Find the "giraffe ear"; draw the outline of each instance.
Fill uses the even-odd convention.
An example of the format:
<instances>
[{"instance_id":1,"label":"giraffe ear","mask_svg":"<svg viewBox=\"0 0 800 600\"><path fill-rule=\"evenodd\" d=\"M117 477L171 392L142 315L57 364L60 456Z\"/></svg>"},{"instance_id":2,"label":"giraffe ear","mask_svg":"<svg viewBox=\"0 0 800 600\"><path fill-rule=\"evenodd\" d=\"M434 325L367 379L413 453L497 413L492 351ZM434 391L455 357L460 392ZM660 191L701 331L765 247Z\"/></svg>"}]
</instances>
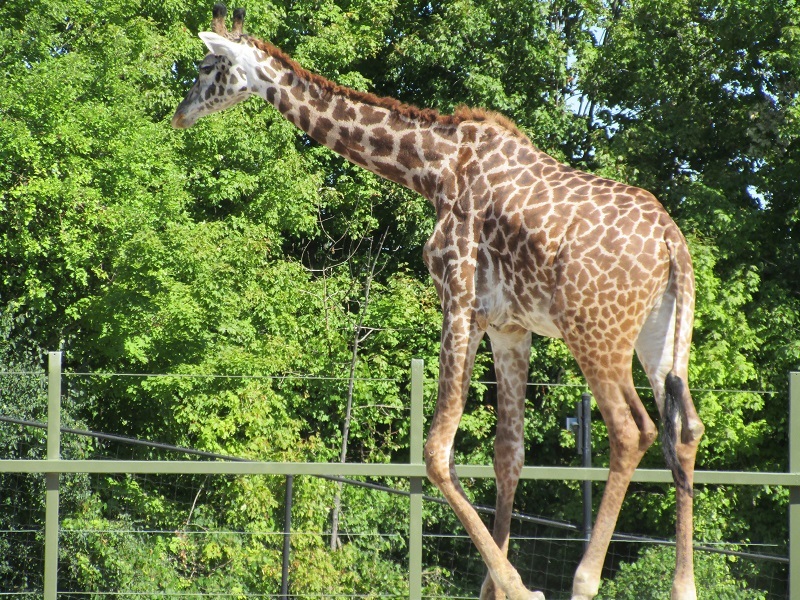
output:
<instances>
[{"instance_id":1,"label":"giraffe ear","mask_svg":"<svg viewBox=\"0 0 800 600\"><path fill-rule=\"evenodd\" d=\"M200 32L198 35L203 41L213 55L223 55L233 59L237 54L235 46L238 45L222 36L212 32Z\"/></svg>"}]
</instances>

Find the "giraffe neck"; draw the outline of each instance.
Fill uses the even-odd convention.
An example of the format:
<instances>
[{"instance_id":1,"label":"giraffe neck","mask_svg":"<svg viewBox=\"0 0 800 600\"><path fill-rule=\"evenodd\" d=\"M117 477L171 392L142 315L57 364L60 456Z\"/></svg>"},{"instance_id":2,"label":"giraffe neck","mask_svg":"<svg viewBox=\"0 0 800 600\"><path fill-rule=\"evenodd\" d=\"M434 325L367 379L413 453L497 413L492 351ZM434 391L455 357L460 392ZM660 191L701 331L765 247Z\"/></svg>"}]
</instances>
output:
<instances>
[{"instance_id":1,"label":"giraffe neck","mask_svg":"<svg viewBox=\"0 0 800 600\"><path fill-rule=\"evenodd\" d=\"M243 38L242 42L251 46L254 56L252 90L274 106L290 121L315 140L355 163L383 177L406 186L432 200L443 184L441 180L457 153L456 145L458 117L440 115L437 111L419 109L385 98L339 86L328 80L307 71L275 47L254 38Z\"/></svg>"}]
</instances>

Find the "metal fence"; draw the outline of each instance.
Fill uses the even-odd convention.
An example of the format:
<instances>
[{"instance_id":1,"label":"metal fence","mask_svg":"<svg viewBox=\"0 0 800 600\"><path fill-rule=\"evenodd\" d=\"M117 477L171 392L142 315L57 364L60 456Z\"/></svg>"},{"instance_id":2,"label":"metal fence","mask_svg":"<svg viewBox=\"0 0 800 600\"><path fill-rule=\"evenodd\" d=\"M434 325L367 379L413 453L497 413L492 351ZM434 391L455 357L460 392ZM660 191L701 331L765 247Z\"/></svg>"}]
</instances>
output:
<instances>
[{"instance_id":1,"label":"metal fence","mask_svg":"<svg viewBox=\"0 0 800 600\"><path fill-rule=\"evenodd\" d=\"M387 477L405 479L409 481L408 548L408 597L415 599L423 597L423 484L426 478L423 457L423 365L421 360L411 361L410 456L408 464L310 463L282 463L230 460L203 461L125 460L61 460L61 352L50 352L48 359L47 390L48 398L46 460L0 460L0 473L20 473L45 475L45 503L43 596L45 600L54 600L58 597L59 517L60 476L66 474L105 474L244 475L283 476L287 478L287 499L290 495L292 477L302 475L332 478L349 477ZM800 373L790 374L789 473L758 472L696 471L695 478L696 485L781 486L789 489L788 598L800 598ZM608 469L586 467L524 467L521 478L531 480L606 481ZM634 475L635 482L670 483L673 477L667 470L640 469ZM459 465L457 470L461 478L489 479L494 477L493 467L480 465ZM288 534L283 538L288 545Z\"/></svg>"}]
</instances>

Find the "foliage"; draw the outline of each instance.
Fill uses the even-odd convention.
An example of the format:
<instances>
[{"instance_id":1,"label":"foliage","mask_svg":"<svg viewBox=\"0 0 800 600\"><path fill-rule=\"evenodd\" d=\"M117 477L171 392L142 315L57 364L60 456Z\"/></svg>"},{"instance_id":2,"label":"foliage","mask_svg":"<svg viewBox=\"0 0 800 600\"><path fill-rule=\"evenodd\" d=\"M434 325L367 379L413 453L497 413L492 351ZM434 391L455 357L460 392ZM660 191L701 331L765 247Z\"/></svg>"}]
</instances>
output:
<instances>
[{"instance_id":1,"label":"foliage","mask_svg":"<svg viewBox=\"0 0 800 600\"><path fill-rule=\"evenodd\" d=\"M339 460L353 354L353 423L349 428L347 460L400 461L407 459L408 363L413 356L426 359L426 412L432 413L441 316L420 255L435 215L423 199L350 164L300 133L258 99L203 120L189 131L172 131L168 120L194 77L203 48L195 33L207 27L211 2L135 0L9 0L0 6L0 367L37 371L42 349L62 349L67 371L97 374L69 377L66 423L259 460ZM798 268L800 172L800 8L795 0L562 1L260 0L248 4L247 28L292 53L302 64L344 84L448 112L462 102L498 110L513 118L535 143L565 162L654 191L679 223L692 248L698 288L691 385L707 429L698 460L702 468L786 470L787 372L800 364ZM69 481L64 559L73 589L132 588L137 573L147 571L161 588L273 592L278 581L277 546L267 538L148 536L127 533L136 527L178 528L190 517L209 532L270 530L280 526L282 479L217 478L166 501L155 483L128 478ZM396 500L348 488L343 499L346 530L359 533L335 553L323 541L335 492L330 482L302 480L296 483L297 527L319 533L296 542L295 563L308 592L374 593L378 589L403 590L403 545L373 532L403 529ZM528 464L575 464L573 439L560 430L582 393L580 372L561 341L534 339L530 381L577 386L528 388L526 433ZM707 542L733 538L785 545L784 489L698 489L697 536ZM458 461L489 463L496 411L489 343L482 346L459 440ZM633 485L619 527L671 536L675 498L661 486ZM516 508L568 520L578 513L578 485L522 483ZM39 380L2 376L2 413L41 420L43 407ZM40 490L22 479L2 483L15 491L4 506L29 506L30 513L2 512L2 529L41 520ZM646 554L607 586L620 592L671 559L661 548ZM41 454L40 436L4 429L1 446L23 456ZM36 569L1 548L1 587L18 586L17 574ZM736 591L724 558L703 565L720 594ZM608 462L604 426L594 419L595 465ZM492 485L466 481L470 497L491 505ZM73 441L67 452L84 457L94 448ZM81 537L80 529L106 529L106 537ZM645 466L663 465L655 448L645 457ZM209 502L188 514L196 496ZM145 372L146 378L101 375Z\"/></svg>"},{"instance_id":2,"label":"foliage","mask_svg":"<svg viewBox=\"0 0 800 600\"><path fill-rule=\"evenodd\" d=\"M643 551L638 560L630 564L623 564L615 578L602 585L598 599L637 600L642 597L642 590L647 589L648 598L657 599L669 599L672 582L672 572L675 562L675 549L664 547L655 547ZM746 584L732 573L732 567L736 559L717 554L695 552L695 576L697 588L710 597L722 600L766 600L765 592L747 588Z\"/></svg>"}]
</instances>

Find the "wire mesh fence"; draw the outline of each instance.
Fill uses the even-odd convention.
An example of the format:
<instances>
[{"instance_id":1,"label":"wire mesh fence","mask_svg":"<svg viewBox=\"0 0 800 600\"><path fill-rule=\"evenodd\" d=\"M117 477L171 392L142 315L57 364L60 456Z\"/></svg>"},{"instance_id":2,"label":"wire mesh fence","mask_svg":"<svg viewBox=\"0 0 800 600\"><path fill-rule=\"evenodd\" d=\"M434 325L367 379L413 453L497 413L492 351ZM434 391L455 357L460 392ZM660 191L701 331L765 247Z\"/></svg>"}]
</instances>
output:
<instances>
[{"instance_id":1,"label":"wire mesh fence","mask_svg":"<svg viewBox=\"0 0 800 600\"><path fill-rule=\"evenodd\" d=\"M284 507L277 502L268 524L243 523L239 528L222 528L209 519L221 497L219 490L241 478L219 476L130 475L62 475L62 488L76 490L78 503L61 516L59 598L116 597L136 598L191 597L225 598L280 597L280 568L283 534L279 516ZM386 491L362 489L344 504L340 549L331 553L329 524L325 522L315 529L307 522L292 531L292 586L287 597L407 597L406 556L408 538L406 497L395 498L391 510L398 517L378 531L362 531L358 525L365 505L387 504ZM486 572L480 557L458 522L441 516L447 512L426 503L426 525L423 538L423 595L430 598L477 598ZM584 547L578 528L554 527L516 518L513 527L509 557L527 583L553 599L568 598L572 576ZM695 552L699 566L713 558L723 561L733 579L748 582L748 589L761 591L766 599L788 598L785 562L757 556L742 545L727 544L724 550L750 551L750 556L724 555L707 549ZM0 532L1 542L15 554L16 569L2 573L4 596L41 597L42 527ZM621 564L632 564L647 550L671 547L663 540L621 540L612 542L605 576L616 576ZM298 488L300 494L319 494L321 482L303 477ZM337 582L320 576L322 557L339 557L323 565L337 574ZM250 479L267 479L260 485L281 489L283 477L246 476ZM364 564L367 556L370 572L350 572L352 565ZM42 476L23 475L36 492ZM159 511L173 515L173 519L154 522ZM660 558L666 564L675 564L668 554ZM147 519L141 516L144 509L152 512ZM29 509L20 504L17 515ZM41 523L41 517L33 514L31 520Z\"/></svg>"},{"instance_id":2,"label":"wire mesh fence","mask_svg":"<svg viewBox=\"0 0 800 600\"><path fill-rule=\"evenodd\" d=\"M43 515L27 507L23 500L34 497L42 497L44 493L44 481L42 477L26 474L14 474L2 473L0 477L0 521L3 525L0 531L0 556L8 557L15 556L12 564L8 559L0 561L0 569L1 593L12 594L22 593L27 590L41 590L43 569L42 524L44 520Z\"/></svg>"},{"instance_id":3,"label":"wire mesh fence","mask_svg":"<svg viewBox=\"0 0 800 600\"><path fill-rule=\"evenodd\" d=\"M287 594L281 592L285 510L286 477L263 475L148 474L119 472L62 474L59 534L59 598L408 598L409 503L407 478L374 477L344 484L339 541L331 541L330 512L339 482L312 476L298 477L294 490L295 512L290 523L291 583ZM44 475L0 472L0 598L42 598ZM513 522L509 556L530 588L543 590L549 599L569 598L572 576L585 546L577 523L561 521L558 514L518 515ZM486 573L482 560L452 512L440 502L430 500L424 504L423 545L423 598L477 598ZM735 582L746 582L747 598L789 599L786 545L757 546L741 542L701 548L696 553L699 576L728 577ZM88 434L67 421L62 446L62 458L80 460L215 460L221 456L162 444L136 443L118 435ZM0 435L14 442L5 446L3 458L44 459L46 439L41 425L44 415L42 375L28 374L26 385L36 399L26 407L3 407L10 421L0 426ZM641 532L635 536L620 536L612 542L603 577L614 580L634 563L663 569L674 563L670 542ZM576 486L565 485L551 497L581 496ZM406 419L405 407L382 408ZM433 499L437 492L428 485L424 492ZM490 525L492 511L483 511Z\"/></svg>"},{"instance_id":4,"label":"wire mesh fence","mask_svg":"<svg viewBox=\"0 0 800 600\"><path fill-rule=\"evenodd\" d=\"M712 544L695 544L695 566L699 583L718 590L707 597L740 598L789 599L788 582L788 563L785 546L729 542ZM518 515L513 519L509 552L510 560L530 588L543 591L548 600L571 599L572 576L585 548L579 525L549 520L540 516ZM425 572L432 598L477 598L486 573L481 557L457 520L441 519L425 533ZM671 577L675 562L674 541L637 534L618 533L611 543L603 572L603 580L610 581L629 572L633 564L638 569L652 569L652 575L647 580L660 581L663 589L642 589L640 578L632 596L619 594L619 598L669 598ZM616 592L605 591L606 583L601 588L601 599L617 599Z\"/></svg>"}]
</instances>

